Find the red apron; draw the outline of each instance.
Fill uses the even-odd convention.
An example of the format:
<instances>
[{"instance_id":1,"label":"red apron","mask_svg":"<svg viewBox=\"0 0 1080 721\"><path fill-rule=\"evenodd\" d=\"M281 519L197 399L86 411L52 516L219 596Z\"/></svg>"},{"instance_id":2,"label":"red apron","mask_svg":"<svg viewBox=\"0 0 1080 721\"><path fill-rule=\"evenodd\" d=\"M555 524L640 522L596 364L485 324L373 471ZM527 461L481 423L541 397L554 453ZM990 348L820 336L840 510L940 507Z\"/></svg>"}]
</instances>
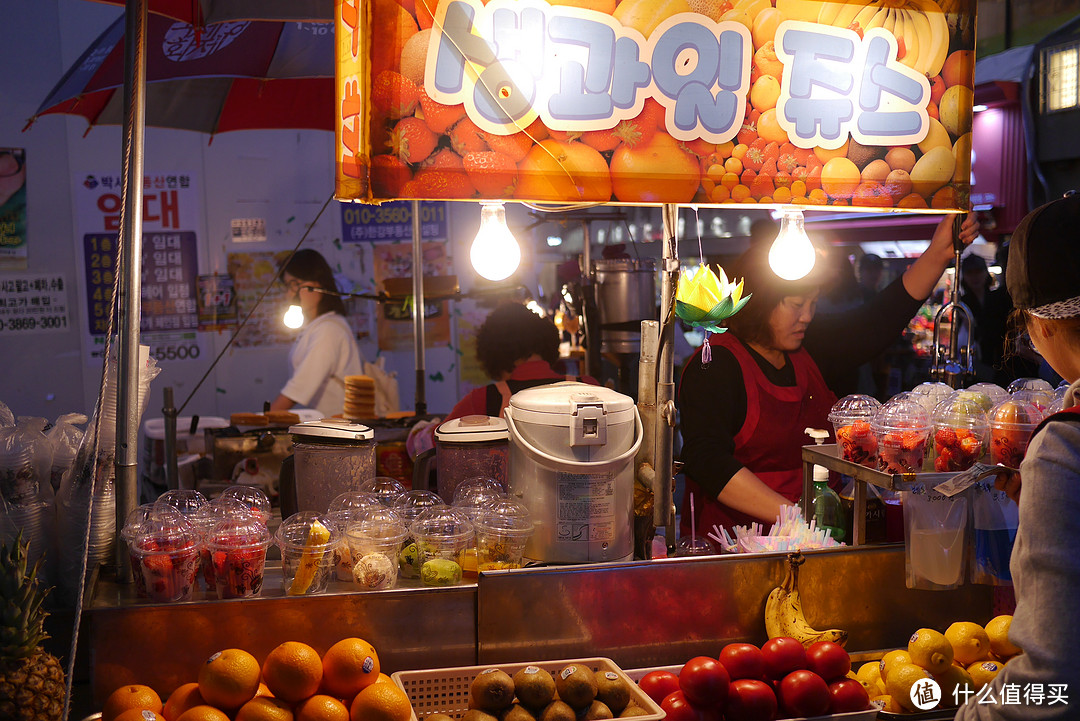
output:
<instances>
[{"instance_id":1,"label":"red apron","mask_svg":"<svg viewBox=\"0 0 1080 721\"><path fill-rule=\"evenodd\" d=\"M810 442L804 431L807 427L830 429L827 416L837 397L826 385L816 364L803 348L786 356L794 368L796 385L788 387L773 385L766 377L744 345L730 333L710 335L710 345L727 348L739 363L747 395L747 413L743 424L735 436L735 459L753 472L767 485L795 504L802 497L803 481L801 447ZM694 495L697 534L701 536L715 525L731 529L736 525L749 525L758 519L729 508L713 498L708 498L691 478L686 478L680 525L683 534L690 533L689 493Z\"/></svg>"}]
</instances>

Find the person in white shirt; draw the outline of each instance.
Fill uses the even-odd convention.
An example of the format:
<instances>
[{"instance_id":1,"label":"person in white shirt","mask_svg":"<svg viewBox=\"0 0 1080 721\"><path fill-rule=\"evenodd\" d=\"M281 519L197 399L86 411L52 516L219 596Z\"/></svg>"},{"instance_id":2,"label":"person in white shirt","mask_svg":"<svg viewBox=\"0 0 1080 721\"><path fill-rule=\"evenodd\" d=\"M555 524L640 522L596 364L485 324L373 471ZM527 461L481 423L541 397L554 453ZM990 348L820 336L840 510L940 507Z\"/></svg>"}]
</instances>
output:
<instances>
[{"instance_id":1,"label":"person in white shirt","mask_svg":"<svg viewBox=\"0 0 1080 721\"><path fill-rule=\"evenodd\" d=\"M327 417L343 413L344 403L344 378L349 375L360 375L363 371L363 359L355 339L355 334L345 318L344 304L339 296L319 292L319 288L337 293L337 287L330 266L320 253L309 248L296 251L282 269L281 278L302 309L305 322L290 351L289 358L291 376L271 406L270 410L288 410L296 405L314 408Z\"/></svg>"}]
</instances>

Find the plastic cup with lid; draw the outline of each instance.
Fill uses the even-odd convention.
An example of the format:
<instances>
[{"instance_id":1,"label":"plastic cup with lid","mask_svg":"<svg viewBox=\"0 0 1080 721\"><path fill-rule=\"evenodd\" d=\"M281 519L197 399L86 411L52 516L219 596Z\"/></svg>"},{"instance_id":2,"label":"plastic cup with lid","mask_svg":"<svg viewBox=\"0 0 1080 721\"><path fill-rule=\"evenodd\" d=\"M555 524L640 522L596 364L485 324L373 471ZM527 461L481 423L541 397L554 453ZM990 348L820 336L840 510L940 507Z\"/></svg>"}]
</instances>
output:
<instances>
[{"instance_id":1,"label":"plastic cup with lid","mask_svg":"<svg viewBox=\"0 0 1080 721\"><path fill-rule=\"evenodd\" d=\"M1012 393L1010 397L1011 398L1024 403L1035 405L1044 416L1048 414L1049 410L1055 399L1055 395L1053 389L1043 389L1027 388L1018 390Z\"/></svg>"},{"instance_id":2,"label":"plastic cup with lid","mask_svg":"<svg viewBox=\"0 0 1080 721\"><path fill-rule=\"evenodd\" d=\"M154 503L155 506L171 506L177 510L186 517L192 518L200 508L206 506L209 502L205 495L197 490L189 489L171 489L160 495Z\"/></svg>"},{"instance_id":3,"label":"plastic cup with lid","mask_svg":"<svg viewBox=\"0 0 1080 721\"><path fill-rule=\"evenodd\" d=\"M381 506L379 499L374 493L356 490L357 491L345 491L334 498L330 503L327 510L328 513L349 509L362 510L370 510Z\"/></svg>"},{"instance_id":4,"label":"plastic cup with lid","mask_svg":"<svg viewBox=\"0 0 1080 721\"><path fill-rule=\"evenodd\" d=\"M843 459L871 468L877 468L877 440L871 428L871 422L881 405L877 399L863 394L852 394L839 399L831 408L828 419L833 425L839 451Z\"/></svg>"},{"instance_id":5,"label":"plastic cup with lid","mask_svg":"<svg viewBox=\"0 0 1080 721\"><path fill-rule=\"evenodd\" d=\"M384 476L374 476L362 482L359 487L359 490L373 494L382 505L389 508L393 505L394 499L406 492L406 488L404 484L396 479Z\"/></svg>"},{"instance_id":6,"label":"plastic cup with lid","mask_svg":"<svg viewBox=\"0 0 1080 721\"><path fill-rule=\"evenodd\" d=\"M262 589L267 548L271 542L271 535L265 524L255 515L245 513L228 517L215 525L208 537L206 543L213 565L216 590L218 597L223 599L248 597L258 595Z\"/></svg>"},{"instance_id":7,"label":"plastic cup with lid","mask_svg":"<svg viewBox=\"0 0 1080 721\"><path fill-rule=\"evenodd\" d=\"M992 463L1004 465L1011 468L1019 468L1034 430L1045 416L1038 407L1014 396L1006 399L996 405L989 414L990 434L990 459Z\"/></svg>"},{"instance_id":8,"label":"plastic cup with lid","mask_svg":"<svg viewBox=\"0 0 1080 721\"><path fill-rule=\"evenodd\" d=\"M1006 391L1011 395L1017 391L1022 390L1038 390L1053 391L1053 386L1047 381L1041 378L1033 377L1016 378L1006 387Z\"/></svg>"},{"instance_id":9,"label":"plastic cup with lid","mask_svg":"<svg viewBox=\"0 0 1080 721\"><path fill-rule=\"evenodd\" d=\"M137 507L129 513L120 532L120 537L128 551L137 595L142 598L147 598L147 593L141 563L135 551L134 544L136 537L143 533L147 527L147 523L154 513L156 503L150 502ZM175 509L169 508L163 510L168 513L175 513Z\"/></svg>"},{"instance_id":10,"label":"plastic cup with lid","mask_svg":"<svg viewBox=\"0 0 1080 721\"><path fill-rule=\"evenodd\" d=\"M507 498L503 498L490 503L480 510L475 519L476 552L477 571L502 570L521 567L525 546L534 528L528 509L521 503Z\"/></svg>"},{"instance_id":11,"label":"plastic cup with lid","mask_svg":"<svg viewBox=\"0 0 1080 721\"><path fill-rule=\"evenodd\" d=\"M923 470L931 424L929 414L912 395L902 395L891 399L880 408L871 423L878 445L878 469L889 474L917 473Z\"/></svg>"},{"instance_id":12,"label":"plastic cup with lid","mask_svg":"<svg viewBox=\"0 0 1080 721\"><path fill-rule=\"evenodd\" d=\"M159 511L153 510L142 520L134 519L137 529L133 531L133 540L129 547L135 563L139 566L147 598L155 602L163 603L188 600L192 597L199 558L198 536L194 526L175 510L163 509Z\"/></svg>"},{"instance_id":13,"label":"plastic cup with lid","mask_svg":"<svg viewBox=\"0 0 1080 721\"><path fill-rule=\"evenodd\" d=\"M465 513L471 522L476 523L481 511L497 501L506 499L506 493L496 481L488 477L479 476L467 479L461 483L455 491L455 497L450 506ZM465 552L463 571L467 578L475 578L478 571L476 553L476 548L470 548Z\"/></svg>"},{"instance_id":14,"label":"plastic cup with lid","mask_svg":"<svg viewBox=\"0 0 1080 721\"><path fill-rule=\"evenodd\" d=\"M393 510L399 514L408 527L421 513L429 508L446 506L441 496L431 491L421 490L411 490L395 499ZM418 578L420 571L419 553L416 546L416 542L410 531L402 543L402 547L399 558L399 575L404 578Z\"/></svg>"},{"instance_id":15,"label":"plastic cup with lid","mask_svg":"<svg viewBox=\"0 0 1080 721\"><path fill-rule=\"evenodd\" d=\"M358 518L350 523L346 530L346 537L352 558L352 579L355 585L362 590L380 590L394 587L397 582L401 546L409 530L401 516L391 509L381 508L362 512Z\"/></svg>"},{"instance_id":16,"label":"plastic cup with lid","mask_svg":"<svg viewBox=\"0 0 1080 721\"><path fill-rule=\"evenodd\" d=\"M355 508L345 508L334 511L329 511L325 516L327 520L335 528L337 540L333 550L333 562L334 576L337 581L352 583L353 579L352 571L353 567L353 562L346 535L346 531L349 525L360 518L369 509ZM375 508L383 508L377 501L373 501Z\"/></svg>"},{"instance_id":17,"label":"plastic cup with lid","mask_svg":"<svg viewBox=\"0 0 1080 721\"><path fill-rule=\"evenodd\" d=\"M228 487L220 494L219 498L229 498L241 502L255 519L261 522L264 526L268 524L272 514L270 501L266 493L257 487L244 485L233 485Z\"/></svg>"},{"instance_id":18,"label":"plastic cup with lid","mask_svg":"<svg viewBox=\"0 0 1080 721\"><path fill-rule=\"evenodd\" d=\"M988 382L980 382L972 385L965 389L971 392L982 393L989 397L990 401L990 409L994 406L1009 397L1010 394L1001 386L997 384Z\"/></svg>"},{"instance_id":19,"label":"plastic cup with lid","mask_svg":"<svg viewBox=\"0 0 1080 721\"><path fill-rule=\"evenodd\" d=\"M214 566L208 544L211 533L217 524L231 517L250 516L249 508L239 500L232 498L223 498L219 497L199 508L190 519L199 534L200 560L199 567L199 574L200 584L208 595L216 595L216 584L214 572Z\"/></svg>"},{"instance_id":20,"label":"plastic cup with lid","mask_svg":"<svg viewBox=\"0 0 1080 721\"><path fill-rule=\"evenodd\" d=\"M466 552L471 549L475 554L473 523L465 513L452 507L434 507L422 512L412 524L411 531L416 540L420 566L420 578L425 585L436 586L458 585L462 581Z\"/></svg>"},{"instance_id":21,"label":"plastic cup with lid","mask_svg":"<svg viewBox=\"0 0 1080 721\"><path fill-rule=\"evenodd\" d=\"M675 554L676 557L689 557L698 556L715 555L716 553L709 541L702 537L698 537L684 536L679 539L676 545Z\"/></svg>"},{"instance_id":22,"label":"plastic cup with lid","mask_svg":"<svg viewBox=\"0 0 1080 721\"><path fill-rule=\"evenodd\" d=\"M954 389L947 384L942 382L926 382L916 385L911 392L918 396L921 403L928 413L932 413L937 404L954 393Z\"/></svg>"},{"instance_id":23,"label":"plastic cup with lid","mask_svg":"<svg viewBox=\"0 0 1080 721\"><path fill-rule=\"evenodd\" d=\"M277 529L275 540L281 554L283 587L286 595L311 595L323 592L327 588L333 567L334 551L338 538L335 526L324 516L311 511L300 511L286 518Z\"/></svg>"},{"instance_id":24,"label":"plastic cup with lid","mask_svg":"<svg viewBox=\"0 0 1080 721\"><path fill-rule=\"evenodd\" d=\"M937 472L958 472L968 469L984 455L989 435L989 424L987 416L978 402L970 397L955 394L937 404L932 414L933 440L933 469Z\"/></svg>"}]
</instances>

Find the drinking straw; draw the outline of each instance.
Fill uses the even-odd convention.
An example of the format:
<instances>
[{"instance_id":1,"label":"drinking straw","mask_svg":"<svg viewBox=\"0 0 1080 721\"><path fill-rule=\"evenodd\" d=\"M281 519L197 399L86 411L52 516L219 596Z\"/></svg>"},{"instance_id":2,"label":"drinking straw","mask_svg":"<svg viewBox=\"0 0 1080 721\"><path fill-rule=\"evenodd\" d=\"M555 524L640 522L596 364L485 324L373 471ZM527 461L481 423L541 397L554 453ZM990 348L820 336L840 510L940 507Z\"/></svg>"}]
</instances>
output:
<instances>
[{"instance_id":1,"label":"drinking straw","mask_svg":"<svg viewBox=\"0 0 1080 721\"><path fill-rule=\"evenodd\" d=\"M694 496L692 492L689 495L691 519L691 549L696 549L696 519L694 505Z\"/></svg>"}]
</instances>

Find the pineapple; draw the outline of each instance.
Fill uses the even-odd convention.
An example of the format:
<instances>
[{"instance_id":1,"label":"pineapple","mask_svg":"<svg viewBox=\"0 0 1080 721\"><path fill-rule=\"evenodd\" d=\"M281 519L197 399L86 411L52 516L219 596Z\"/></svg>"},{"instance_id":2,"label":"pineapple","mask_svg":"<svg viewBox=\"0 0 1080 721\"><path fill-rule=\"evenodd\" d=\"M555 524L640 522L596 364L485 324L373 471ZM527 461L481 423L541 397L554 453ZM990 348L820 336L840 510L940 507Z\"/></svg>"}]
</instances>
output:
<instances>
[{"instance_id":1,"label":"pineapple","mask_svg":"<svg viewBox=\"0 0 1080 721\"><path fill-rule=\"evenodd\" d=\"M27 574L28 544L23 544L21 531L12 546L0 545L0 719L16 721L59 721L63 715L65 692L64 671L56 657L44 651L40 644L47 638L43 628L44 619L48 614L40 608L47 592L39 590L37 576L40 559Z\"/></svg>"}]
</instances>

